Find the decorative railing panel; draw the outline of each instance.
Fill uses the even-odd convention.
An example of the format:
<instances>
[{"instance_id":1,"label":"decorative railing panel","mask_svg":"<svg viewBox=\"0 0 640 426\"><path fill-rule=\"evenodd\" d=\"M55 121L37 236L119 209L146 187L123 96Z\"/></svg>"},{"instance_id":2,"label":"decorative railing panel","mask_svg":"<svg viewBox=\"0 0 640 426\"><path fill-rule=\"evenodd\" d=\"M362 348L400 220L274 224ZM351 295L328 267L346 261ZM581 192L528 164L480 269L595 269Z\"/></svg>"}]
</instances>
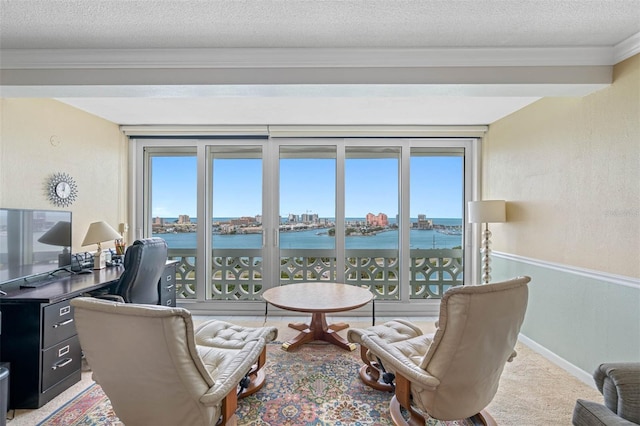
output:
<instances>
[{"instance_id":1,"label":"decorative railing panel","mask_svg":"<svg viewBox=\"0 0 640 426\"><path fill-rule=\"evenodd\" d=\"M263 285L262 276L262 254L260 249L214 249L213 254L211 285L211 290L210 298L218 300L259 300Z\"/></svg>"},{"instance_id":2,"label":"decorative railing panel","mask_svg":"<svg viewBox=\"0 0 640 426\"><path fill-rule=\"evenodd\" d=\"M297 282L318 281L335 281L336 275L336 260L333 249L289 249L280 251L280 284L283 285Z\"/></svg>"},{"instance_id":3,"label":"decorative railing panel","mask_svg":"<svg viewBox=\"0 0 640 426\"><path fill-rule=\"evenodd\" d=\"M411 292L410 298L414 299L441 298L443 294L449 287L463 284L463 253L462 249L417 249L411 251L411 274L410 278Z\"/></svg>"},{"instance_id":4,"label":"decorative railing panel","mask_svg":"<svg viewBox=\"0 0 640 426\"><path fill-rule=\"evenodd\" d=\"M377 300L397 300L400 298L399 285L399 275L398 252L395 250L381 250L360 249L356 250L347 250L346 253L345 275L346 283L355 285L366 286L371 290Z\"/></svg>"},{"instance_id":5,"label":"decorative railing panel","mask_svg":"<svg viewBox=\"0 0 640 426\"><path fill-rule=\"evenodd\" d=\"M212 274L209 299L224 300L260 300L260 294L264 288L261 249L215 249L212 253ZM440 298L449 287L463 284L463 249L415 249L410 252L411 256L410 279L410 299ZM354 285L367 286L378 300L400 300L400 289L398 251L394 250L359 249L346 251L345 274L346 283ZM335 281L337 276L336 261L333 250L313 249L289 249L280 251L280 285L310 281ZM179 261L177 271L177 298L192 299L197 298L196 283L196 249L169 249L169 258Z\"/></svg>"},{"instance_id":6,"label":"decorative railing panel","mask_svg":"<svg viewBox=\"0 0 640 426\"><path fill-rule=\"evenodd\" d=\"M184 299L196 299L196 284L197 280L196 271L196 249L174 249L170 248L168 252L168 258L172 260L177 260L178 262L176 270L176 297Z\"/></svg>"}]
</instances>

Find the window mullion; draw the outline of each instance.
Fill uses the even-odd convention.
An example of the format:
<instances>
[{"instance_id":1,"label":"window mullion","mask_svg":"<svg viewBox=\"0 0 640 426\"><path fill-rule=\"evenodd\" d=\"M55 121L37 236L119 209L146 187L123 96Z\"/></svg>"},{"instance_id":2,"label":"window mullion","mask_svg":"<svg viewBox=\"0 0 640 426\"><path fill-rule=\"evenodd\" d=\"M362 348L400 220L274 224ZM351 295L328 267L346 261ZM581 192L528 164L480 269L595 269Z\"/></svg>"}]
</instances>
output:
<instances>
[{"instance_id":1,"label":"window mullion","mask_svg":"<svg viewBox=\"0 0 640 426\"><path fill-rule=\"evenodd\" d=\"M344 139L337 144L336 161L336 198L335 229L336 251L336 278L337 282L346 282L345 277L345 261L346 263L345 234L345 157L346 159Z\"/></svg>"}]
</instances>

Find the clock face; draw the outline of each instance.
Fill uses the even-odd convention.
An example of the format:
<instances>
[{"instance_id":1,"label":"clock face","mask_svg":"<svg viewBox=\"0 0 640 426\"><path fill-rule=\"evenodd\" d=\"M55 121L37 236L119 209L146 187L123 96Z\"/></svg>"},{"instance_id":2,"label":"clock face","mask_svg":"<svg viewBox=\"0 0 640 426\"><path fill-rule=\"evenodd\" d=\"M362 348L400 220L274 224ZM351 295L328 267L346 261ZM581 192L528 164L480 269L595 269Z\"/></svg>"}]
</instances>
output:
<instances>
[{"instance_id":1,"label":"clock face","mask_svg":"<svg viewBox=\"0 0 640 426\"><path fill-rule=\"evenodd\" d=\"M63 182L58 183L56 187L56 193L60 198L64 198L65 199L69 197L71 193L71 187L67 182L63 181Z\"/></svg>"},{"instance_id":2,"label":"clock face","mask_svg":"<svg viewBox=\"0 0 640 426\"><path fill-rule=\"evenodd\" d=\"M77 187L75 182L72 177L65 173L55 173L48 179L48 193L49 199L55 206L66 207L72 204L77 195Z\"/></svg>"}]
</instances>

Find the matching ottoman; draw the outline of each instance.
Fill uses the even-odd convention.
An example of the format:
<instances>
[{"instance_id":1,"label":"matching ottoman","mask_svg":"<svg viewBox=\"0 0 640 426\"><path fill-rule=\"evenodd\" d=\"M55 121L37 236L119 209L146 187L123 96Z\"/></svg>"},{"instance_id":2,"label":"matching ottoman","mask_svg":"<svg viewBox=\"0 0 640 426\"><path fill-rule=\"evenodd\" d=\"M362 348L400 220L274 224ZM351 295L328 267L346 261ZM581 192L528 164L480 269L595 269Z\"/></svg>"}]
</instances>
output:
<instances>
[{"instance_id":1,"label":"matching ottoman","mask_svg":"<svg viewBox=\"0 0 640 426\"><path fill-rule=\"evenodd\" d=\"M195 328L195 339L196 347L206 369L213 377L217 376L216 370L226 371L228 365L238 361L234 359L249 341L262 340L266 343L272 342L276 339L278 332L277 327L245 327L218 320L210 320L200 325ZM245 378L241 381L239 399L248 396L258 391L263 385L265 381L265 373L263 368L266 361L266 344L265 345L257 361L247 373Z\"/></svg>"}]
</instances>

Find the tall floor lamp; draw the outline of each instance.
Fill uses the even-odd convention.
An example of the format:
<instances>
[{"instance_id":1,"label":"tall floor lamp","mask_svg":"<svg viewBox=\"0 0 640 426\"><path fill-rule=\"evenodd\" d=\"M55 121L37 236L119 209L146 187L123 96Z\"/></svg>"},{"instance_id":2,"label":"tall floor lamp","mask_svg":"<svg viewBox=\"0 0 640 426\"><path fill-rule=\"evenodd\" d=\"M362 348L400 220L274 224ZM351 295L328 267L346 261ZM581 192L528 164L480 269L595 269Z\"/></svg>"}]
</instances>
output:
<instances>
[{"instance_id":1,"label":"tall floor lamp","mask_svg":"<svg viewBox=\"0 0 640 426\"><path fill-rule=\"evenodd\" d=\"M469 223L484 223L485 227L482 233L482 245L481 249L482 257L482 281L484 285L491 281L491 261L490 257L491 249L491 233L488 226L489 223L493 223L506 222L506 202L503 200L484 200L482 201L473 201L468 203L468 211Z\"/></svg>"}]
</instances>

